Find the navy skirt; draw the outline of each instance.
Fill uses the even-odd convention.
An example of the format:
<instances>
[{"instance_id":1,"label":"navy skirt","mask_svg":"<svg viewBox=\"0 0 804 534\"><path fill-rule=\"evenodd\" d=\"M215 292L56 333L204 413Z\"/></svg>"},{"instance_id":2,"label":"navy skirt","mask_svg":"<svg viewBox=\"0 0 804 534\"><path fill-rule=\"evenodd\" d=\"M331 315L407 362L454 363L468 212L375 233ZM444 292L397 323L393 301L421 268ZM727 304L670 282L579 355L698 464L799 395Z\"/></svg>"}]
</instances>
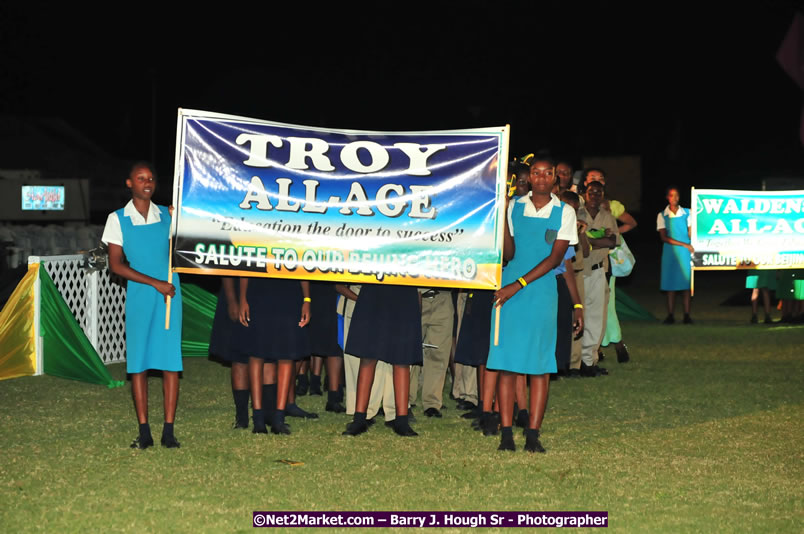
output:
<instances>
[{"instance_id":1,"label":"navy skirt","mask_svg":"<svg viewBox=\"0 0 804 534\"><path fill-rule=\"evenodd\" d=\"M342 357L343 351L338 342L338 324L337 305L338 295L334 283L322 282L310 282L311 310L311 320L308 326L311 346L310 353L316 356L331 356Z\"/></svg>"},{"instance_id":2,"label":"navy skirt","mask_svg":"<svg viewBox=\"0 0 804 534\"><path fill-rule=\"evenodd\" d=\"M557 320L556 362L558 370L568 370L569 368L572 346L572 334L574 314L574 309L571 295L563 275L557 275L557 282L558 297Z\"/></svg>"},{"instance_id":3,"label":"navy skirt","mask_svg":"<svg viewBox=\"0 0 804 534\"><path fill-rule=\"evenodd\" d=\"M345 352L360 358L375 359L394 365L413 365L422 363L422 344L421 313L418 300L418 292L415 287L374 284L362 285L352 316Z\"/></svg>"},{"instance_id":4,"label":"navy skirt","mask_svg":"<svg viewBox=\"0 0 804 534\"><path fill-rule=\"evenodd\" d=\"M455 361L460 364L474 367L486 364L489 351L491 316L494 298L494 290L471 290L467 297L456 348Z\"/></svg>"},{"instance_id":5,"label":"navy skirt","mask_svg":"<svg viewBox=\"0 0 804 534\"><path fill-rule=\"evenodd\" d=\"M228 314L228 305L223 285L220 288L213 323L209 347L209 354L220 360L237 363L248 363L249 355L243 350L242 343L247 334L247 329L238 320L232 321ZM234 278L235 299L239 300L239 278Z\"/></svg>"},{"instance_id":6,"label":"navy skirt","mask_svg":"<svg viewBox=\"0 0 804 534\"><path fill-rule=\"evenodd\" d=\"M249 278L246 296L250 312L250 323L243 340L244 350L249 356L270 360L300 360L310 355L309 324L303 328L298 326L301 316L303 297L300 281L287 279Z\"/></svg>"}]
</instances>

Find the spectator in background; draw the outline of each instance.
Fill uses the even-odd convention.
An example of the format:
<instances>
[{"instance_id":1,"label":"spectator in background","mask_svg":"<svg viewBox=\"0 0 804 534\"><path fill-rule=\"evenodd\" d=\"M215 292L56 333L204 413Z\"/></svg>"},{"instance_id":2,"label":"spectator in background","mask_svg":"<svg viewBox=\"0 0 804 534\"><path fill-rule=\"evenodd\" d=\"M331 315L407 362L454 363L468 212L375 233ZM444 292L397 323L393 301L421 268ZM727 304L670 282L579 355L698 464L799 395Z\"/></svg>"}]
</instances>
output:
<instances>
[{"instance_id":1,"label":"spectator in background","mask_svg":"<svg viewBox=\"0 0 804 534\"><path fill-rule=\"evenodd\" d=\"M691 286L691 254L695 251L691 245L689 210L679 206L680 197L678 189L674 186L669 186L666 191L668 206L657 215L657 230L663 243L661 263L661 290L667 292L667 306L668 314L663 324L671 324L675 323L674 310L676 293L680 292L683 296L684 314L683 322L690 325L693 321L690 316Z\"/></svg>"}]
</instances>

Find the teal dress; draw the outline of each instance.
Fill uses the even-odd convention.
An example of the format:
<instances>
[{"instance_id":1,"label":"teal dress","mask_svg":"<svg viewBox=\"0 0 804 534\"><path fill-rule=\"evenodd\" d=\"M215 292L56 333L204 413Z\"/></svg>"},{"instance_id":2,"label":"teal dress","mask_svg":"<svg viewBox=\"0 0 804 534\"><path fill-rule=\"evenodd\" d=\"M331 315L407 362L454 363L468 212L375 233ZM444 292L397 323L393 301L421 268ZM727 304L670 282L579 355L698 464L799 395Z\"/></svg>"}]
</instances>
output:
<instances>
[{"instance_id":1,"label":"teal dress","mask_svg":"<svg viewBox=\"0 0 804 534\"><path fill-rule=\"evenodd\" d=\"M151 286L131 281L127 282L125 310L127 363L127 372L133 374L152 369L167 371L182 371L181 344L182 314L181 290L178 275L174 275L172 282L177 289L171 303L170 329L165 329L166 306L164 296ZM132 269L159 280L166 280L168 275L169 241L171 218L167 207L157 206L160 211L160 222L135 226L121 208L117 213L123 236L123 251Z\"/></svg>"},{"instance_id":2,"label":"teal dress","mask_svg":"<svg viewBox=\"0 0 804 534\"><path fill-rule=\"evenodd\" d=\"M661 263L661 280L660 287L662 291L678 291L691 290L691 253L684 247L667 243L663 243ZM670 217L663 213L665 228L667 236L680 242L690 244L690 239L688 229L689 210L685 210L684 215L677 217Z\"/></svg>"},{"instance_id":3,"label":"teal dress","mask_svg":"<svg viewBox=\"0 0 804 534\"><path fill-rule=\"evenodd\" d=\"M552 270L522 288L500 308L500 322L499 345L494 346L494 326L496 310L492 310L489 356L486 368L525 374L538 375L557 372L556 357L556 323L558 300L556 275ZM550 255L562 221L563 203L553 207L549 218L526 217L524 213L525 203L516 202L513 209L512 218L515 234L515 255L502 271L502 286L508 285L523 276Z\"/></svg>"}]
</instances>

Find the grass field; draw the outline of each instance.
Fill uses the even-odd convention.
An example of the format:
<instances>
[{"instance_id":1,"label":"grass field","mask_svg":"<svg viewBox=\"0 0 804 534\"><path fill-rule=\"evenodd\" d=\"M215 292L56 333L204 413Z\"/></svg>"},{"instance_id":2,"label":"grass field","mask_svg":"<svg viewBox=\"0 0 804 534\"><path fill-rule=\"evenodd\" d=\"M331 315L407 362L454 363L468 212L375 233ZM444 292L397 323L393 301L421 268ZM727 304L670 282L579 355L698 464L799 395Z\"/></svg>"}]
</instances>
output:
<instances>
[{"instance_id":1,"label":"grass field","mask_svg":"<svg viewBox=\"0 0 804 534\"><path fill-rule=\"evenodd\" d=\"M252 510L602 510L608 512L611 530L633 532L801 532L804 528L804 447L804 326L748 325L748 308L718 306L723 297L739 286L739 276L696 275L695 324L666 326L656 323L623 323L633 362L620 366L609 350L609 377L554 381L542 435L546 455L530 455L521 450L525 438L516 433L517 453L497 452L498 437L486 438L471 430L449 399L441 421L418 416L418 439L400 439L381 424L356 439L339 435L349 418L324 412L322 397L301 397L299 405L322 413L318 421L291 420L292 436L259 435L229 429L234 416L227 369L205 359L185 359L176 432L183 448L139 451L127 448L137 431L128 387L112 389L45 376L0 381L0 531L119 532L250 532ZM663 316L661 294L636 282L625 289L658 316ZM160 380L151 379L151 415L156 438L162 428ZM123 364L109 367L115 379L126 377ZM275 461L284 458L304 462L295 468Z\"/></svg>"}]
</instances>

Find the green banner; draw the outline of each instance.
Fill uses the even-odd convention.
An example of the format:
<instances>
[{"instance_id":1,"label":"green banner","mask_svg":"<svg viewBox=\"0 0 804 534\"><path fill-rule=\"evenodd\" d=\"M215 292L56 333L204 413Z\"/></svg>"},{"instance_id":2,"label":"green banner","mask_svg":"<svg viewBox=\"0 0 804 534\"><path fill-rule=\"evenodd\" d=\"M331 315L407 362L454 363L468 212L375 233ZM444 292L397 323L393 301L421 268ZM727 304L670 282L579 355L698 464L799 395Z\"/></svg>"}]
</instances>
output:
<instances>
[{"instance_id":1,"label":"green banner","mask_svg":"<svg viewBox=\"0 0 804 534\"><path fill-rule=\"evenodd\" d=\"M769 269L781 269L804 268L804 191L776 191L772 192L693 189L691 198L694 214L692 225L693 267L698 270Z\"/></svg>"},{"instance_id":2,"label":"green banner","mask_svg":"<svg viewBox=\"0 0 804 534\"><path fill-rule=\"evenodd\" d=\"M183 314L182 335L182 357L207 357L214 315L217 303L217 296L194 284L182 283L181 287L182 293Z\"/></svg>"},{"instance_id":3,"label":"green banner","mask_svg":"<svg viewBox=\"0 0 804 534\"><path fill-rule=\"evenodd\" d=\"M79 325L43 265L39 270L41 299L40 310L40 331L44 345L44 374L102 385L112 388L123 386L124 382L113 379L97 353Z\"/></svg>"}]
</instances>

